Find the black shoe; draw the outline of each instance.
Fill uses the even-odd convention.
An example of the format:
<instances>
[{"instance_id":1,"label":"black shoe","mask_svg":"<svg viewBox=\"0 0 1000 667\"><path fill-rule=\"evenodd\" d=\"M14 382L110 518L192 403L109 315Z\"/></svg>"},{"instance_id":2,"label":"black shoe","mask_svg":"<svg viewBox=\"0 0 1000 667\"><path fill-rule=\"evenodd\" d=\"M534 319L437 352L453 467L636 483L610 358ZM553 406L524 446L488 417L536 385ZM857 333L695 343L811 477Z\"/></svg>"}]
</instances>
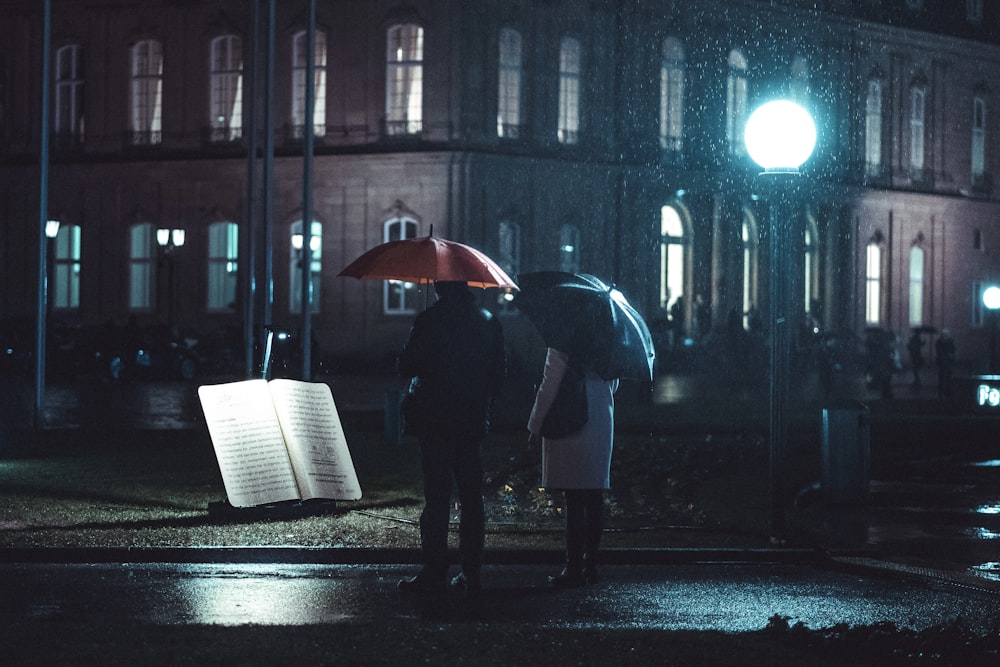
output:
<instances>
[{"instance_id":1,"label":"black shoe","mask_svg":"<svg viewBox=\"0 0 1000 667\"><path fill-rule=\"evenodd\" d=\"M397 585L398 592L410 595L425 596L440 595L445 593L446 589L444 580L435 579L422 574L419 574L413 577L400 580Z\"/></svg>"},{"instance_id":2,"label":"black shoe","mask_svg":"<svg viewBox=\"0 0 1000 667\"><path fill-rule=\"evenodd\" d=\"M470 594L479 593L482 589L481 582L478 574L472 575L461 572L452 579L449 586L453 590Z\"/></svg>"},{"instance_id":3,"label":"black shoe","mask_svg":"<svg viewBox=\"0 0 1000 667\"><path fill-rule=\"evenodd\" d=\"M548 581L551 586L556 589L575 588L585 585L587 581L583 573L579 571L571 571L564 569L559 575L548 576Z\"/></svg>"}]
</instances>

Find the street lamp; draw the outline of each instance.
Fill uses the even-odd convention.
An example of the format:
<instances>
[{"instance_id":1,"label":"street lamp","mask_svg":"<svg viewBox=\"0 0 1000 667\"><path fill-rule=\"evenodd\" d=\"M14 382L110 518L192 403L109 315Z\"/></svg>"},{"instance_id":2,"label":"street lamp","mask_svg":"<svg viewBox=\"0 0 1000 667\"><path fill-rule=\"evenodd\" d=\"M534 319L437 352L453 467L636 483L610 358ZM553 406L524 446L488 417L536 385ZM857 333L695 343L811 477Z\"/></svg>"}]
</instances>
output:
<instances>
[{"instance_id":1,"label":"street lamp","mask_svg":"<svg viewBox=\"0 0 1000 667\"><path fill-rule=\"evenodd\" d=\"M186 238L186 231L182 228L159 228L156 232L156 239L161 252L160 262L167 262L168 272L168 324L173 327L174 321L174 259L171 255L175 249L183 246Z\"/></svg>"},{"instance_id":2,"label":"street lamp","mask_svg":"<svg viewBox=\"0 0 1000 667\"><path fill-rule=\"evenodd\" d=\"M46 317L50 318L53 307L53 301L52 297L53 289L53 282L55 255L55 244L61 224L59 220L55 219L47 219L44 232L47 240L46 256L47 254L46 271L46 279L47 283L46 292Z\"/></svg>"},{"instance_id":3,"label":"street lamp","mask_svg":"<svg viewBox=\"0 0 1000 667\"><path fill-rule=\"evenodd\" d=\"M990 357L990 365L989 370L990 374L995 375L1000 371L1000 364L998 364L998 319L1000 316L1000 287L994 285L986 288L983 292L982 297L983 306L990 312L991 326Z\"/></svg>"},{"instance_id":4,"label":"street lamp","mask_svg":"<svg viewBox=\"0 0 1000 667\"><path fill-rule=\"evenodd\" d=\"M781 460L788 441L787 407L790 352L789 271L788 240L792 234L792 221L794 214L791 203L798 185L799 168L810 156L816 144L816 128L808 112L793 102L784 99L764 103L749 116L744 135L747 152L754 161L764 169L763 175L770 192L769 236L770 246L769 283L770 306L769 317L770 354L769 413L769 467L771 526L773 537L780 537L784 530L784 520Z\"/></svg>"}]
</instances>

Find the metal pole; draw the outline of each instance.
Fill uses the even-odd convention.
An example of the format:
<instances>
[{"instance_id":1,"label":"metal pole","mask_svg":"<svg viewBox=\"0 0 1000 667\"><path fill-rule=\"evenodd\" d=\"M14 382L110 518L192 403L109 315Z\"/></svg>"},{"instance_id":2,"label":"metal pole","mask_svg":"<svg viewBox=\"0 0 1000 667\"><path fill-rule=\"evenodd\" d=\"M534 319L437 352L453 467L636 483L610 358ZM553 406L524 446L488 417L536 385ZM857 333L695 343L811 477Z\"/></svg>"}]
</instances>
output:
<instances>
[{"instance_id":1,"label":"metal pole","mask_svg":"<svg viewBox=\"0 0 1000 667\"><path fill-rule=\"evenodd\" d=\"M310 0L306 45L305 100L303 136L303 200L301 294L301 334L302 380L309 381L311 376L312 273L312 250L311 246L312 230L312 181L314 138L315 66L316 0Z\"/></svg>"},{"instance_id":2,"label":"metal pole","mask_svg":"<svg viewBox=\"0 0 1000 667\"><path fill-rule=\"evenodd\" d=\"M44 419L45 391L45 367L48 290L47 276L48 270L48 241L45 231L48 215L47 199L48 187L50 53L51 35L51 0L44 0L43 9L43 21L41 91L39 167L40 182L39 195L38 242L38 278L36 324L35 375L35 394L33 418L33 426L37 430L42 428Z\"/></svg>"},{"instance_id":3,"label":"metal pole","mask_svg":"<svg viewBox=\"0 0 1000 667\"><path fill-rule=\"evenodd\" d=\"M272 199L274 160L273 103L275 35L275 0L268 0L265 82L264 91L264 135L265 139L263 179L262 178L263 218L260 233L263 249L263 283L261 313L261 324L270 324L272 316L273 294L273 253L272 232L273 222Z\"/></svg>"},{"instance_id":4,"label":"metal pole","mask_svg":"<svg viewBox=\"0 0 1000 667\"><path fill-rule=\"evenodd\" d=\"M256 189L258 116L257 81L260 69L260 0L251 0L251 45L249 63L245 70L244 80L247 93L246 114L247 167L245 200L246 224L241 227L240 257L243 279L242 284L242 339L244 351L244 370L248 378L254 375L254 348L257 253L256 233L258 217Z\"/></svg>"}]
</instances>

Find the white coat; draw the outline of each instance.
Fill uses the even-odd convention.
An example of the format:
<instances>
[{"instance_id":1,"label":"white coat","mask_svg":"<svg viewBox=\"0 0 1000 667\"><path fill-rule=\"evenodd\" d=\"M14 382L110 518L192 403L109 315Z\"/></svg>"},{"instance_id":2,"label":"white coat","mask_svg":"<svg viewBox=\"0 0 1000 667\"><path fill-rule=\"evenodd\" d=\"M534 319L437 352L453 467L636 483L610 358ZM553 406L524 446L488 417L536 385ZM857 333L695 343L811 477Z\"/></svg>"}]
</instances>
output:
<instances>
[{"instance_id":1,"label":"white coat","mask_svg":"<svg viewBox=\"0 0 1000 667\"><path fill-rule=\"evenodd\" d=\"M588 420L581 431L561 438L542 438L542 485L548 489L607 489L610 485L610 466L613 444L614 418L614 394L618 386L618 380L605 381L588 368L586 375L586 388L588 400ZM528 431L539 434L546 415L553 402L568 363L567 355L548 347L542 382L539 386L528 424Z\"/></svg>"}]
</instances>

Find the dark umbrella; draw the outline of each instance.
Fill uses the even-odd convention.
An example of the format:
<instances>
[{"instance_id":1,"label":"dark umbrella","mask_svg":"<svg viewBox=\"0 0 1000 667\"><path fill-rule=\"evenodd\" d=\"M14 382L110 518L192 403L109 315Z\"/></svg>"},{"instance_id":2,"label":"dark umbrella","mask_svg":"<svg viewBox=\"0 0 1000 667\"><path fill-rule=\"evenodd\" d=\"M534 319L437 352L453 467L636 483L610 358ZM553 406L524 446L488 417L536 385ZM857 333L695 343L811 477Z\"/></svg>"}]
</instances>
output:
<instances>
[{"instance_id":1,"label":"dark umbrella","mask_svg":"<svg viewBox=\"0 0 1000 667\"><path fill-rule=\"evenodd\" d=\"M532 322L548 345L586 362L593 370L606 379L619 378L652 379L654 349L651 334L643 318L628 302L620 291L592 275L561 272L536 272L518 275L518 283L521 289L512 301Z\"/></svg>"}]
</instances>

